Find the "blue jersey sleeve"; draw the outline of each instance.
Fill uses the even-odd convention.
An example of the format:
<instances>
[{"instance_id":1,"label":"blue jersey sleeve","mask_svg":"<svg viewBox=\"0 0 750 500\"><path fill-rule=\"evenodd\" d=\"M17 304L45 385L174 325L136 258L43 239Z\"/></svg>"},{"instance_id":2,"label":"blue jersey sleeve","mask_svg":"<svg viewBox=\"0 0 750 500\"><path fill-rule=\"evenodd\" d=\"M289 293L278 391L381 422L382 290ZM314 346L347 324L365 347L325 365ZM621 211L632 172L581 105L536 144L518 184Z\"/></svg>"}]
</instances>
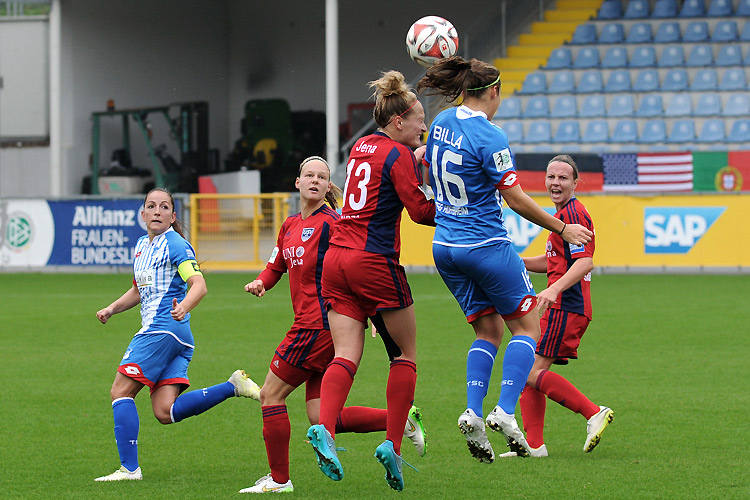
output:
<instances>
[{"instance_id":1,"label":"blue jersey sleeve","mask_svg":"<svg viewBox=\"0 0 750 500\"><path fill-rule=\"evenodd\" d=\"M169 259L172 264L177 267L184 262L190 260L196 260L195 253L191 245L175 231L171 231L166 234L169 254Z\"/></svg>"}]
</instances>

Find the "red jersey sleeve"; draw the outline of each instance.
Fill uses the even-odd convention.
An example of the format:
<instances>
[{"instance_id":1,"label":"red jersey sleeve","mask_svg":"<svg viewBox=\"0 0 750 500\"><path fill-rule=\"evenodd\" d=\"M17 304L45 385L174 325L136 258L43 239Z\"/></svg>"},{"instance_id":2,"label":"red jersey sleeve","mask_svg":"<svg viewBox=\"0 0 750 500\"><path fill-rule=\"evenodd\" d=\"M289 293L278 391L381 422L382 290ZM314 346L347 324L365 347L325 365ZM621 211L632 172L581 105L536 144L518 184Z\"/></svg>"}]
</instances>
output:
<instances>
[{"instance_id":1,"label":"red jersey sleeve","mask_svg":"<svg viewBox=\"0 0 750 500\"><path fill-rule=\"evenodd\" d=\"M436 209L434 200L428 200L420 186L423 184L423 178L421 164L417 162L413 152L404 146L408 153L403 154L392 170L393 183L399 197L403 203L411 219L416 223L431 226L435 226L435 213Z\"/></svg>"}]
</instances>

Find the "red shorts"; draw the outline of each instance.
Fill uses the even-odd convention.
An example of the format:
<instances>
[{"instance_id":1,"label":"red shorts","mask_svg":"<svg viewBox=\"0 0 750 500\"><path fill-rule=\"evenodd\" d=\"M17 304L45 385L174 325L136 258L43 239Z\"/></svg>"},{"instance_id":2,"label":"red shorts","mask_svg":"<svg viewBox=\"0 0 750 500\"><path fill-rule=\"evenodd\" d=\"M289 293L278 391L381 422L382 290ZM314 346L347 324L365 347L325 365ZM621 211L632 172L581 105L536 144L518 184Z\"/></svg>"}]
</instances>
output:
<instances>
[{"instance_id":1,"label":"red shorts","mask_svg":"<svg viewBox=\"0 0 750 500\"><path fill-rule=\"evenodd\" d=\"M366 324L368 318L380 311L406 308L414 303L404 269L396 259L375 253L332 245L325 255L322 278L322 294L328 308Z\"/></svg>"},{"instance_id":2,"label":"red shorts","mask_svg":"<svg viewBox=\"0 0 750 500\"><path fill-rule=\"evenodd\" d=\"M322 329L313 329L291 328L276 350L276 355L292 367L313 372L323 372L334 357L334 348L330 330ZM290 381L280 377L288 383L295 385Z\"/></svg>"},{"instance_id":3,"label":"red shorts","mask_svg":"<svg viewBox=\"0 0 750 500\"><path fill-rule=\"evenodd\" d=\"M542 317L540 322L541 332L541 337L537 345L536 353L542 356L559 359L567 362L568 358L577 360L577 349L590 321L586 316L557 309L547 309Z\"/></svg>"},{"instance_id":4,"label":"red shorts","mask_svg":"<svg viewBox=\"0 0 750 500\"><path fill-rule=\"evenodd\" d=\"M299 387L302 383L306 383L306 401L320 398L320 389L324 372L306 370L292 365L279 357L278 353L275 353L270 366L271 371L282 380L286 383L294 387Z\"/></svg>"}]
</instances>

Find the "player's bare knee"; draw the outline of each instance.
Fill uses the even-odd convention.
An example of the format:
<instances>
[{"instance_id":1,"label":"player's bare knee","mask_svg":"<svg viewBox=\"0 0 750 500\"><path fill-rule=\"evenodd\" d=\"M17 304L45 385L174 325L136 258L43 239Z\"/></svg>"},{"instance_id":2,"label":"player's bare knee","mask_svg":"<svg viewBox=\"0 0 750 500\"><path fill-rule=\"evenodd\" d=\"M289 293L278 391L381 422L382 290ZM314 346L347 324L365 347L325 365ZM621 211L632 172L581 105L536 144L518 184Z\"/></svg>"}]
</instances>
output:
<instances>
[{"instance_id":1,"label":"player's bare knee","mask_svg":"<svg viewBox=\"0 0 750 500\"><path fill-rule=\"evenodd\" d=\"M154 416L161 424L166 425L173 423L171 413L167 408L166 412L164 409L158 409L154 408Z\"/></svg>"}]
</instances>

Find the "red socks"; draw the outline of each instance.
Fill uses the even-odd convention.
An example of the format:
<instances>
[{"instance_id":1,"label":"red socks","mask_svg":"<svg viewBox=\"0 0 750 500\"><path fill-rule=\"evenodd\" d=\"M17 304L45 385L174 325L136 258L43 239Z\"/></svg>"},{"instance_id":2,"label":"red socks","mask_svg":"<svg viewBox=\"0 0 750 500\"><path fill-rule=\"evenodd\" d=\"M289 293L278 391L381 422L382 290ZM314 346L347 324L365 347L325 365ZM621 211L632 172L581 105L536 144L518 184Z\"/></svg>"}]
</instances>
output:
<instances>
[{"instance_id":1,"label":"red socks","mask_svg":"<svg viewBox=\"0 0 750 500\"><path fill-rule=\"evenodd\" d=\"M536 385L539 390L545 394L552 400L576 413L583 415L587 420L597 413L601 409L592 402L571 383L566 379L560 375L554 372L544 370L539 375Z\"/></svg>"},{"instance_id":2,"label":"red socks","mask_svg":"<svg viewBox=\"0 0 750 500\"><path fill-rule=\"evenodd\" d=\"M391 364L386 390L387 414L386 439L393 443L394 450L397 454L401 455L401 445L406 421L414 399L416 380L416 363L406 360L394 360Z\"/></svg>"},{"instance_id":3,"label":"red socks","mask_svg":"<svg viewBox=\"0 0 750 500\"><path fill-rule=\"evenodd\" d=\"M356 406L344 407L339 415L336 425L336 432L341 433L345 432L364 433L386 430L387 420L387 411L384 409Z\"/></svg>"},{"instance_id":4,"label":"red socks","mask_svg":"<svg viewBox=\"0 0 750 500\"><path fill-rule=\"evenodd\" d=\"M262 406L263 429L263 433L272 479L278 483L284 483L289 480L289 445L291 429L286 405Z\"/></svg>"},{"instance_id":5,"label":"red socks","mask_svg":"<svg viewBox=\"0 0 750 500\"><path fill-rule=\"evenodd\" d=\"M526 385L523 390L520 397L520 405L523 424L523 428L526 433L526 438L529 445L533 448L538 448L544 444L543 432L546 407L546 395L531 386Z\"/></svg>"},{"instance_id":6,"label":"red socks","mask_svg":"<svg viewBox=\"0 0 750 500\"><path fill-rule=\"evenodd\" d=\"M353 379L357 370L357 366L351 361L337 356L329 365L323 377L321 385L321 404L319 422L330 432L331 436L335 438L337 420L343 408L353 383Z\"/></svg>"}]
</instances>

